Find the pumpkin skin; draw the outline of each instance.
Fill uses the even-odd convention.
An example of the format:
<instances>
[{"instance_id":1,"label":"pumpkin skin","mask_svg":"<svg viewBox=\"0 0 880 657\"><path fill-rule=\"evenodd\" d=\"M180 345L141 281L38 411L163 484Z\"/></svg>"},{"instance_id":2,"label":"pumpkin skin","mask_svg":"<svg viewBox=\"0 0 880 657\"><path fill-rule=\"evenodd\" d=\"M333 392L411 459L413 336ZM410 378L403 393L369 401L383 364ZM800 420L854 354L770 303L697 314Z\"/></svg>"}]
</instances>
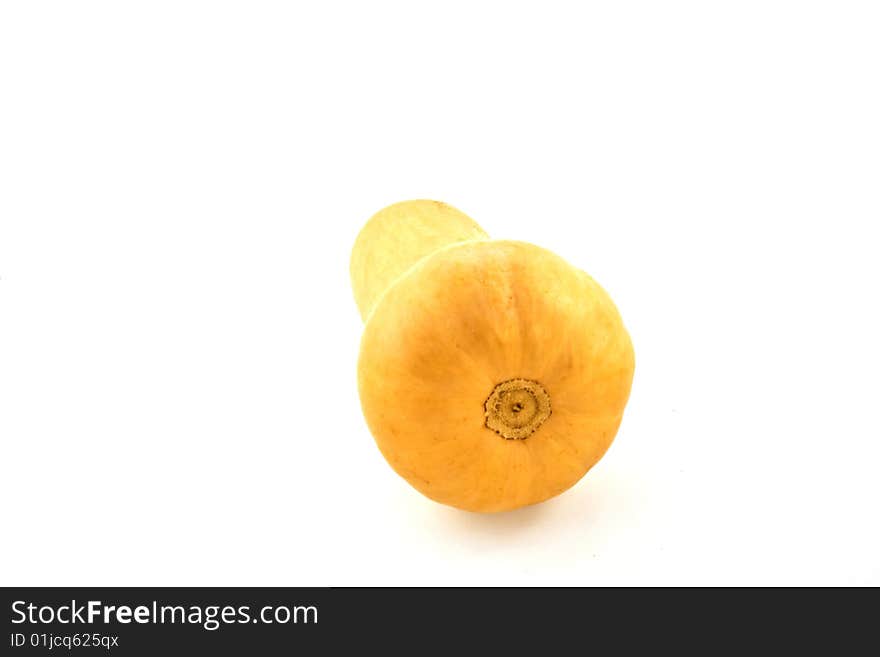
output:
<instances>
[{"instance_id":1,"label":"pumpkin skin","mask_svg":"<svg viewBox=\"0 0 880 657\"><path fill-rule=\"evenodd\" d=\"M350 265L351 281L356 302L364 322L380 296L401 275L422 258L447 245L468 240L488 239L488 236L474 220L450 205L435 200L413 200L393 204L376 213L365 225L359 234L352 250Z\"/></svg>"},{"instance_id":2,"label":"pumpkin skin","mask_svg":"<svg viewBox=\"0 0 880 657\"><path fill-rule=\"evenodd\" d=\"M571 487L603 456L617 432L629 394L634 370L633 346L617 310L607 293L588 275L547 250L519 241L479 240L448 245L421 259L383 293L368 317L362 339L358 365L359 392L366 421L384 457L398 474L430 499L462 509L481 512L505 511L544 501Z\"/></svg>"}]
</instances>

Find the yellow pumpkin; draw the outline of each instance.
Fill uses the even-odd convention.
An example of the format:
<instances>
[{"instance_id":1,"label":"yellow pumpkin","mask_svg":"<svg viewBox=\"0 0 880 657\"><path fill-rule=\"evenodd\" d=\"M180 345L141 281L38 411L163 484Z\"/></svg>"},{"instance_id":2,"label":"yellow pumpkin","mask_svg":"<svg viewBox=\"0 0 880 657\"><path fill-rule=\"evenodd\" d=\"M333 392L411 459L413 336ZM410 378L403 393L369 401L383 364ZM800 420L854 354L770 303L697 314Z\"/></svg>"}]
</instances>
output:
<instances>
[{"instance_id":1,"label":"yellow pumpkin","mask_svg":"<svg viewBox=\"0 0 880 657\"><path fill-rule=\"evenodd\" d=\"M635 366L631 341L611 298L591 277L545 249L523 242L489 239L470 219L446 205L417 201L394 205L373 217L356 242L352 259L352 280L358 305L366 319L358 363L359 392L366 421L384 457L398 474L429 498L461 509L486 512L509 510L547 500L572 486L601 458L615 437L628 398ZM368 276L374 262L379 268Z\"/></svg>"}]
</instances>

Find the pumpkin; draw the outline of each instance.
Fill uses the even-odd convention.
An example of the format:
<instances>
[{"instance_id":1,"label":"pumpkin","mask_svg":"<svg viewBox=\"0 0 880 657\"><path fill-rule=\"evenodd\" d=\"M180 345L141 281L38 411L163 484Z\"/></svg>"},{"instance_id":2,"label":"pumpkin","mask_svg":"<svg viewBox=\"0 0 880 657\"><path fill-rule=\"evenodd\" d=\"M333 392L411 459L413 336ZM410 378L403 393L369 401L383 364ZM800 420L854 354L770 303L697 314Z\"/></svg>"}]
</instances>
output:
<instances>
[{"instance_id":1,"label":"pumpkin","mask_svg":"<svg viewBox=\"0 0 880 657\"><path fill-rule=\"evenodd\" d=\"M447 205L418 201L394 205L374 216L357 239L352 258L352 281L357 302L366 320L358 359L358 386L364 416L382 454L396 472L428 498L462 509L483 512L505 511L547 500L574 485L603 456L617 433L629 395L635 366L631 341L612 299L591 277L548 250L524 242L489 239L473 221Z\"/></svg>"}]
</instances>

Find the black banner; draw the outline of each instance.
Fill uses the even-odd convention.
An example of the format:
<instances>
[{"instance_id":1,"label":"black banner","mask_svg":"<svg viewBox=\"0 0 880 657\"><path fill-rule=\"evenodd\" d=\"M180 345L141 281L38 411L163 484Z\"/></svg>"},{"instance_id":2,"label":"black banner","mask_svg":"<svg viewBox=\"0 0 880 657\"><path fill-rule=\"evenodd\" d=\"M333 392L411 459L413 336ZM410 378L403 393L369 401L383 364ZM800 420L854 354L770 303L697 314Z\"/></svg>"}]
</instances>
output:
<instances>
[{"instance_id":1,"label":"black banner","mask_svg":"<svg viewBox=\"0 0 880 657\"><path fill-rule=\"evenodd\" d=\"M876 591L868 591L867 605L858 591L661 589L332 589L306 588L2 588L4 630L2 655L190 655L218 651L235 654L307 650L324 652L363 647L415 652L442 648L467 654L474 643L541 654L566 645L586 651L608 646L626 650L694 647L709 651L734 647L751 650L786 649L806 641L813 648L869 648L865 638L876 619Z\"/></svg>"}]
</instances>

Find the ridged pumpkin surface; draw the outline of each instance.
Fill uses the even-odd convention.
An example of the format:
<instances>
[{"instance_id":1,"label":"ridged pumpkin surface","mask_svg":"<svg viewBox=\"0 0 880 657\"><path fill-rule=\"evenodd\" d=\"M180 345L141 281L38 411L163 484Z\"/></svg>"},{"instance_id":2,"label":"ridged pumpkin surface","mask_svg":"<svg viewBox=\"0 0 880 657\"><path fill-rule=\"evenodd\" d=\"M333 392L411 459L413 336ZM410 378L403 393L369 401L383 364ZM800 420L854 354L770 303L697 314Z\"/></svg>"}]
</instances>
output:
<instances>
[{"instance_id":1,"label":"ridged pumpkin surface","mask_svg":"<svg viewBox=\"0 0 880 657\"><path fill-rule=\"evenodd\" d=\"M634 351L617 309L605 291L586 274L545 249L523 242L486 240L451 244L421 259L382 294L365 325L358 365L359 390L365 418L383 455L398 474L423 493L438 502L473 511L503 511L545 500L571 487L602 457L616 434L629 395L634 369Z\"/></svg>"}]
</instances>

